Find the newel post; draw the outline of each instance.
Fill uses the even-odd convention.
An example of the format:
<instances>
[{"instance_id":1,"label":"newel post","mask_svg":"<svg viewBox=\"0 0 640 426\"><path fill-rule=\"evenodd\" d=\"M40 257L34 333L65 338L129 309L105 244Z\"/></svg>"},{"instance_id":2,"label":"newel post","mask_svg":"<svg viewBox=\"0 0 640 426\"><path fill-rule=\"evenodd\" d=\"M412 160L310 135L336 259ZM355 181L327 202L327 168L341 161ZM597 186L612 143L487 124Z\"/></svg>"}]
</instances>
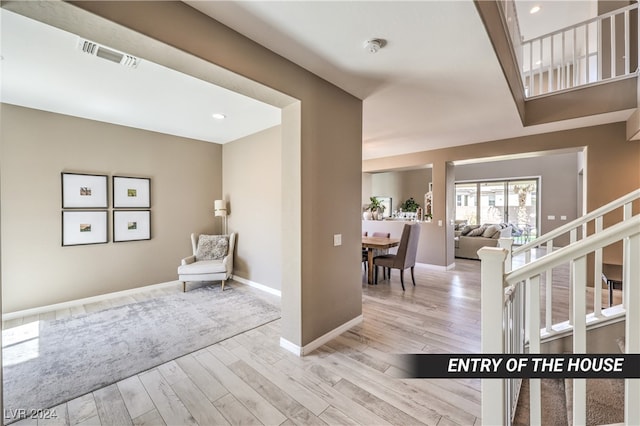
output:
<instances>
[{"instance_id":1,"label":"newel post","mask_svg":"<svg viewBox=\"0 0 640 426\"><path fill-rule=\"evenodd\" d=\"M483 354L502 354L504 350L503 321L505 261L508 252L505 248L483 247L478 252L481 263L481 349ZM482 379L481 386L481 407L482 423L489 425L501 425L505 423L506 410L505 397L505 379Z\"/></svg>"}]
</instances>

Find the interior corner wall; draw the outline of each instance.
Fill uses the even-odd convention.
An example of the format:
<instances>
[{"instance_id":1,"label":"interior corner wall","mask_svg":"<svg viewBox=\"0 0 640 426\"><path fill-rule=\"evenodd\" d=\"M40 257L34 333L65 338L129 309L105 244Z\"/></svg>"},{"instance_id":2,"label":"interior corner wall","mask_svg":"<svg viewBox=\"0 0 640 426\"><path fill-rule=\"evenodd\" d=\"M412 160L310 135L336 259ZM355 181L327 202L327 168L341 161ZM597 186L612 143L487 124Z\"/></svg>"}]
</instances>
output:
<instances>
[{"instance_id":1,"label":"interior corner wall","mask_svg":"<svg viewBox=\"0 0 640 426\"><path fill-rule=\"evenodd\" d=\"M234 275L277 290L281 290L282 272L282 227L281 223L282 209L281 161L282 131L280 125L261 132L224 144L222 148L223 162L223 198L229 202L228 231L237 233L236 253L234 261Z\"/></svg>"},{"instance_id":2,"label":"interior corner wall","mask_svg":"<svg viewBox=\"0 0 640 426\"><path fill-rule=\"evenodd\" d=\"M181 258L191 255L190 232L216 232L213 212L213 200L220 197L222 188L222 150L220 145L10 105L1 104L2 121L0 146L2 166L0 170L1 234L3 312L10 312L154 284L177 280L176 270ZM61 247L61 171L109 175L109 243L105 244ZM151 240L113 243L111 232L112 205L111 192L113 175L151 178Z\"/></svg>"}]
</instances>

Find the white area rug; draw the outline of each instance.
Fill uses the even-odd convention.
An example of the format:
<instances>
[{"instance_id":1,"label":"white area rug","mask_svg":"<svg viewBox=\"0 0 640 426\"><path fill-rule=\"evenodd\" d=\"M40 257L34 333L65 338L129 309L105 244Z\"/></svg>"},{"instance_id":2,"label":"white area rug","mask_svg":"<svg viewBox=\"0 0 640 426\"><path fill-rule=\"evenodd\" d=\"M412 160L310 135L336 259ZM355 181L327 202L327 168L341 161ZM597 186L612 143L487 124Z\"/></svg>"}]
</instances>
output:
<instances>
[{"instance_id":1,"label":"white area rug","mask_svg":"<svg viewBox=\"0 0 640 426\"><path fill-rule=\"evenodd\" d=\"M40 321L3 331L3 361L4 411L24 409L28 411L49 408L120 380L274 320L280 318L280 308L246 291L228 287L222 292L219 285L201 287L185 293L179 292L144 301L60 320Z\"/></svg>"}]
</instances>

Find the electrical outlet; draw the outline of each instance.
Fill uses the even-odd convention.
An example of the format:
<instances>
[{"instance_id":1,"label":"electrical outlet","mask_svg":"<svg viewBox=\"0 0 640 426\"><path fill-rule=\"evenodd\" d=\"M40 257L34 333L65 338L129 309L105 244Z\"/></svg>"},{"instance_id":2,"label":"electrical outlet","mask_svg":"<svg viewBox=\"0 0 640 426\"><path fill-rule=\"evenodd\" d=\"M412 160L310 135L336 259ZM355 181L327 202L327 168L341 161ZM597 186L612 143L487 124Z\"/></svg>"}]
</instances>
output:
<instances>
[{"instance_id":1,"label":"electrical outlet","mask_svg":"<svg viewBox=\"0 0 640 426\"><path fill-rule=\"evenodd\" d=\"M333 238L334 244L334 246L341 246L342 242L341 240L342 236L341 234L334 234Z\"/></svg>"},{"instance_id":2,"label":"electrical outlet","mask_svg":"<svg viewBox=\"0 0 640 426\"><path fill-rule=\"evenodd\" d=\"M560 218L560 220L564 220L563 221L567 220L567 216L565 215L561 215Z\"/></svg>"},{"instance_id":3,"label":"electrical outlet","mask_svg":"<svg viewBox=\"0 0 640 426\"><path fill-rule=\"evenodd\" d=\"M556 219L555 215L548 215L547 218L549 220L554 220Z\"/></svg>"}]
</instances>

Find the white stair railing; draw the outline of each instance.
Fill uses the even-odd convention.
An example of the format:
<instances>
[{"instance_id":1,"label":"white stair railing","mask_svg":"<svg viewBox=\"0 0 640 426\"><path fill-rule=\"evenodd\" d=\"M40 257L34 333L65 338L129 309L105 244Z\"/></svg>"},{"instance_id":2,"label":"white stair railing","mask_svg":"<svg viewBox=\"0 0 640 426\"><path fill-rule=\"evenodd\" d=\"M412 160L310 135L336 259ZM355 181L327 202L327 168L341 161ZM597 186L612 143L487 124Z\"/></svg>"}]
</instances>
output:
<instances>
[{"instance_id":1,"label":"white stair railing","mask_svg":"<svg viewBox=\"0 0 640 426\"><path fill-rule=\"evenodd\" d=\"M638 327L640 320L640 274L640 266L637 260L640 256L640 215L636 215L599 232L544 256L509 272L505 272L506 249L485 247L478 251L481 260L482 300L482 352L490 354L505 353L509 346L504 343L513 340L521 340L513 349L522 350L525 338L524 333L520 327L513 327L513 314L509 312L512 308L515 293L526 291L526 299L524 308L529 329L528 349L530 354L541 354L541 333L534 330L540 330L540 277L548 270L568 262L572 265L573 299L572 321L573 341L573 353L578 354L586 353L587 317L586 313L587 255L619 241L623 241L624 290L627 300L635 301L620 309L626 320L625 353L640 353L640 334ZM510 385L506 379L484 379L482 383L482 408L483 424L510 424L512 418ZM625 379L625 425L640 425L640 379ZM573 424L586 424L586 379L574 379L573 396ZM530 424L541 424L541 396L540 379L530 379Z\"/></svg>"},{"instance_id":2,"label":"white stair railing","mask_svg":"<svg viewBox=\"0 0 640 426\"><path fill-rule=\"evenodd\" d=\"M605 215L621 209L624 221L632 216L632 203L640 198L640 189L637 189L577 219L559 227L522 246L516 247L508 254L508 259L524 256L524 263L529 264L535 251L538 257L545 256L553 253L555 241L568 235L571 244L586 237L588 227L593 227L594 233L602 232ZM571 315L567 319L567 324L554 324L552 319L553 291L552 285L545 285L545 312L543 337L558 332L565 331L567 325L571 326L572 321ZM594 252L594 283L600 288L602 277L603 251L601 247ZM608 317L603 313L601 292L594 291L593 309L593 316L597 319L604 319ZM554 274L553 269L545 270L544 279L545 283L552 283ZM569 312L573 312L573 301L569 299ZM569 293L573 292L572 282L569 281ZM623 294L623 306L626 299ZM500 247L506 247L503 242Z\"/></svg>"},{"instance_id":3,"label":"white stair railing","mask_svg":"<svg viewBox=\"0 0 640 426\"><path fill-rule=\"evenodd\" d=\"M521 52L516 56L521 59L520 65L523 83L525 87L525 96L529 97L541 95L593 83L629 76L636 73L637 65L631 62L631 50L634 38L637 40L637 26L633 25L633 16L637 17L638 3L628 6L577 24L521 43Z\"/></svg>"}]
</instances>

